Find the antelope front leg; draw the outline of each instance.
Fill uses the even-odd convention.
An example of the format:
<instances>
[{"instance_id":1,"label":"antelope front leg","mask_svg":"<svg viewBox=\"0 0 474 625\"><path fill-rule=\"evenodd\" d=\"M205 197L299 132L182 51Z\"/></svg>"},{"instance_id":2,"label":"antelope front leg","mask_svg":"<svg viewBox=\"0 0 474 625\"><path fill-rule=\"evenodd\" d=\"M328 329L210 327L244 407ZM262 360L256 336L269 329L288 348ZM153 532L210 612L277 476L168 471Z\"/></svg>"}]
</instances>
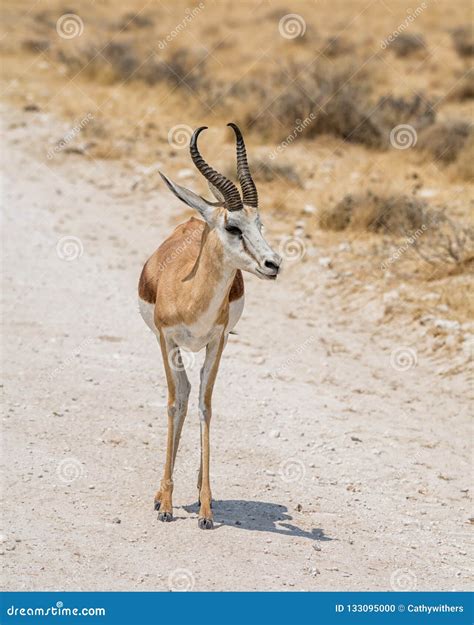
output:
<instances>
[{"instance_id":1,"label":"antelope front leg","mask_svg":"<svg viewBox=\"0 0 474 625\"><path fill-rule=\"evenodd\" d=\"M201 464L198 485L200 506L198 524L201 529L212 529L213 527L211 504L212 497L211 493L209 472L210 460L210 424L212 413L212 393L224 345L224 335L222 335L207 345L205 360L201 372L201 380L199 398L199 412L201 432Z\"/></svg>"},{"instance_id":2,"label":"antelope front leg","mask_svg":"<svg viewBox=\"0 0 474 625\"><path fill-rule=\"evenodd\" d=\"M180 352L177 346L166 340L164 336L160 333L160 343L166 375L168 388L168 426L166 458L164 472L159 491L155 494L155 509L159 510L158 518L163 521L172 521L172 515L173 469L179 443L179 439L186 414L190 389L190 385L183 366Z\"/></svg>"}]
</instances>

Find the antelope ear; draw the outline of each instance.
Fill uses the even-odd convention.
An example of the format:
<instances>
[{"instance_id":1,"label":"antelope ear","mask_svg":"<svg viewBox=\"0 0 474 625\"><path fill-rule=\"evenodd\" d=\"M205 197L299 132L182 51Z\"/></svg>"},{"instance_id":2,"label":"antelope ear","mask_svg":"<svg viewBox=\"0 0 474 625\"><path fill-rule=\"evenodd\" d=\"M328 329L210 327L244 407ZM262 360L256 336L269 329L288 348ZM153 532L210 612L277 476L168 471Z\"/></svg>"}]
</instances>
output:
<instances>
[{"instance_id":1,"label":"antelope ear","mask_svg":"<svg viewBox=\"0 0 474 625\"><path fill-rule=\"evenodd\" d=\"M159 172L161 177L173 194L187 205L197 210L205 220L206 222L211 223L213 219L215 205L214 205L190 190L175 183L168 178L161 172Z\"/></svg>"},{"instance_id":2,"label":"antelope ear","mask_svg":"<svg viewBox=\"0 0 474 625\"><path fill-rule=\"evenodd\" d=\"M223 194L209 181L208 180L208 185L210 190L214 196L218 202L214 205L224 206L225 204L225 200Z\"/></svg>"}]
</instances>

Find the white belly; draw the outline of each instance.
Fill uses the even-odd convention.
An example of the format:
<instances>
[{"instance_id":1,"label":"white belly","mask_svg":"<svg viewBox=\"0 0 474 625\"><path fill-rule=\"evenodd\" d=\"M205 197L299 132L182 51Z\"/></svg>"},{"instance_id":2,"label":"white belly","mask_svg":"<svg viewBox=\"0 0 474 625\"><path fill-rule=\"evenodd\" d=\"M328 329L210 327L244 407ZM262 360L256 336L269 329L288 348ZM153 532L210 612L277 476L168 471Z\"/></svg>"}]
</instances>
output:
<instances>
[{"instance_id":1,"label":"white belly","mask_svg":"<svg viewBox=\"0 0 474 625\"><path fill-rule=\"evenodd\" d=\"M138 300L140 313L143 319L147 325L152 331L154 333L158 335L158 332L154 322L154 311L155 305L142 300L139 296Z\"/></svg>"},{"instance_id":2,"label":"white belly","mask_svg":"<svg viewBox=\"0 0 474 625\"><path fill-rule=\"evenodd\" d=\"M214 315L212 321L208 314L204 314L201 318L191 325L186 326L182 324L163 328L164 335L182 348L193 352L197 352L204 348L211 341L219 336L223 328L213 324ZM244 296L229 303L229 317L225 332L227 334L234 328L241 316L244 305ZM159 334L154 322L154 305L146 302L139 298L139 307L141 315L148 327L157 335Z\"/></svg>"}]
</instances>

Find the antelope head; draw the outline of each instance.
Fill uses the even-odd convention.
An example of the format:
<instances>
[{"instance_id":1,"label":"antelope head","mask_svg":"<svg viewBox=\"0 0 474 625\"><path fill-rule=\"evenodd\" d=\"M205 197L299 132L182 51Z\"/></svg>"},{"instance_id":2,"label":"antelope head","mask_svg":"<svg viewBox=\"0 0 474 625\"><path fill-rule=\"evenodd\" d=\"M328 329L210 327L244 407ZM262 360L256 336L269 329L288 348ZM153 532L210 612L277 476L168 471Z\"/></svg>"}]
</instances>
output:
<instances>
[{"instance_id":1,"label":"antelope head","mask_svg":"<svg viewBox=\"0 0 474 625\"><path fill-rule=\"evenodd\" d=\"M249 169L244 141L240 129L234 123L228 123L236 135L237 165L237 175L242 191L242 197L233 182L209 166L201 156L197 144L200 133L208 127L203 126L195 130L190 141L190 152L192 160L199 171L207 180L211 191L216 198L216 202L211 202L189 190L173 182L160 172L162 178L173 193L187 205L197 210L212 230L216 232L223 247L225 260L233 267L252 273L263 279L275 279L278 275L282 259L268 244L262 234L262 225L258 210L258 194Z\"/></svg>"}]
</instances>

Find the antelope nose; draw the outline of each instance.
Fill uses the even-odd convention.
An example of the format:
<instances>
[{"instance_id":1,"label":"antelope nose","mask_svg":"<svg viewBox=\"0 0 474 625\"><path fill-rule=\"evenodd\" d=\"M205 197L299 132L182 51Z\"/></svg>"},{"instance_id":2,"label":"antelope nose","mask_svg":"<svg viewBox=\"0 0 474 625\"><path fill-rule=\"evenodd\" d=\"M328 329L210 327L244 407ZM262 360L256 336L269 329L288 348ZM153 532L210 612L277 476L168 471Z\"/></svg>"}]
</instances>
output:
<instances>
[{"instance_id":1,"label":"antelope nose","mask_svg":"<svg viewBox=\"0 0 474 625\"><path fill-rule=\"evenodd\" d=\"M279 272L280 265L281 261L278 257L278 259L275 258L275 259L271 261L269 260L265 261L264 266L265 264L265 267L271 270L276 274Z\"/></svg>"}]
</instances>

